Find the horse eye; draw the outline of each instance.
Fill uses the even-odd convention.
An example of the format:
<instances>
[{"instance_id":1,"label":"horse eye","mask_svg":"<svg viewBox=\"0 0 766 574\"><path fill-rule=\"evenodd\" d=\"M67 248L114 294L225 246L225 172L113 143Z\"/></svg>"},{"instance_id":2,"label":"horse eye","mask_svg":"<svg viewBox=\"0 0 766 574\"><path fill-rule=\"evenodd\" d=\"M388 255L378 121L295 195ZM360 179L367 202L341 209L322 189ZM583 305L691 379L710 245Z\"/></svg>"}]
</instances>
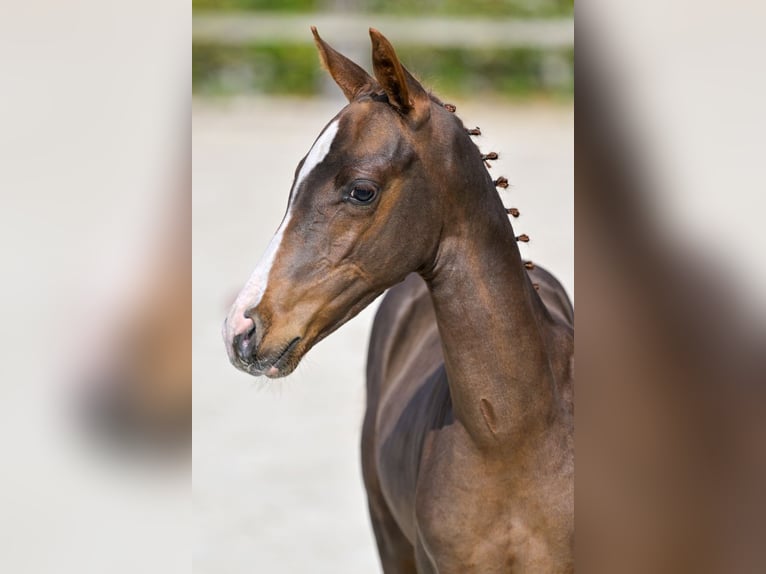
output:
<instances>
[{"instance_id":1,"label":"horse eye","mask_svg":"<svg viewBox=\"0 0 766 574\"><path fill-rule=\"evenodd\" d=\"M376 192L375 188L369 185L359 184L355 184L349 195L353 202L359 204L368 204L375 198Z\"/></svg>"}]
</instances>

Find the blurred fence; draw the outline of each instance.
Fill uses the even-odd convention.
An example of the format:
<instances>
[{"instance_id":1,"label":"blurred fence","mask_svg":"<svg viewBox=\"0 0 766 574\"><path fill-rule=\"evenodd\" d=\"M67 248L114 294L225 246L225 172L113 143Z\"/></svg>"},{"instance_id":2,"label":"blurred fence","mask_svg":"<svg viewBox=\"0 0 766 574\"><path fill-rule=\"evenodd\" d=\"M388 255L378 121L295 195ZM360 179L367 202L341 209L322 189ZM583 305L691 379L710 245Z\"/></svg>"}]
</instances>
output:
<instances>
[{"instance_id":1,"label":"blurred fence","mask_svg":"<svg viewBox=\"0 0 766 574\"><path fill-rule=\"evenodd\" d=\"M574 43L574 23L572 18L550 19L506 19L442 17L408 17L385 15L353 14L327 14L223 13L196 13L193 18L193 40L237 45L258 41L313 43L309 28L313 25L318 27L323 35L329 38L342 38L344 45L368 47L369 43L365 31L372 25L379 28L394 43L435 47L485 48L520 47L547 48L571 48Z\"/></svg>"}]
</instances>

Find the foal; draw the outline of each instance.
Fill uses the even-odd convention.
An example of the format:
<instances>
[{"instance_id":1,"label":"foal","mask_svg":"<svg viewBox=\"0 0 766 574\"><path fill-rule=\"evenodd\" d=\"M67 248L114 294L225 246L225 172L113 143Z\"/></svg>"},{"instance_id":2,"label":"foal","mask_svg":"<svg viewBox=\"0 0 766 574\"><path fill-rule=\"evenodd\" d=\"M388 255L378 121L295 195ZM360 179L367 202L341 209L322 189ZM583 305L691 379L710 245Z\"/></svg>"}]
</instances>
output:
<instances>
[{"instance_id":1,"label":"foal","mask_svg":"<svg viewBox=\"0 0 766 574\"><path fill-rule=\"evenodd\" d=\"M367 363L367 409L363 427L362 460L371 517L385 573L571 572L573 568L573 311L561 285L546 271L526 268L502 202L464 125L402 66L388 40L371 28L374 78L326 44L313 29L321 60L350 102L325 128L297 169L284 220L258 266L233 305L223 329L231 363L250 374L277 378L291 373L308 350L389 288L375 319Z\"/></svg>"}]
</instances>

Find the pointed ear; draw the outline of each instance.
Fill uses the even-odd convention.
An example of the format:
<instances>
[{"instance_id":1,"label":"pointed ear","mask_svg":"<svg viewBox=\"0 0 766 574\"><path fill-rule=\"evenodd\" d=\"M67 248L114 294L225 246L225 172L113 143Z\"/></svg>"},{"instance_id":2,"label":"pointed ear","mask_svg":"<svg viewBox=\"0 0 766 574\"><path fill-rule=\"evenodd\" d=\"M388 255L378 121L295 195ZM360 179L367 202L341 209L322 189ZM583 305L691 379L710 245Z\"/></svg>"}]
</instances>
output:
<instances>
[{"instance_id":1,"label":"pointed ear","mask_svg":"<svg viewBox=\"0 0 766 574\"><path fill-rule=\"evenodd\" d=\"M372 54L374 75L379 83L386 93L391 104L419 124L426 120L430 117L430 97L423 87L404 67L400 62L390 42L376 29L370 28L370 34L372 42Z\"/></svg>"},{"instance_id":2,"label":"pointed ear","mask_svg":"<svg viewBox=\"0 0 766 574\"><path fill-rule=\"evenodd\" d=\"M352 101L363 92L372 90L375 83L374 79L365 71L352 61L336 51L320 38L316 28L312 26L311 28L319 53L322 66L327 69L348 100Z\"/></svg>"}]
</instances>

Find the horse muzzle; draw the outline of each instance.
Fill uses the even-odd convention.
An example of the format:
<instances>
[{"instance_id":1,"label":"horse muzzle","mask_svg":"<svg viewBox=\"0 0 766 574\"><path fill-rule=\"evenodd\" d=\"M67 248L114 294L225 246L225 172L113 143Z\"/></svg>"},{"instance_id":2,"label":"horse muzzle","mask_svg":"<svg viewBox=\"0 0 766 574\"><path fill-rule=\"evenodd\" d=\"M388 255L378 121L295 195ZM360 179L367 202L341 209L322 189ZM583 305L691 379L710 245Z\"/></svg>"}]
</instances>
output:
<instances>
[{"instance_id":1,"label":"horse muzzle","mask_svg":"<svg viewBox=\"0 0 766 574\"><path fill-rule=\"evenodd\" d=\"M266 334L263 323L256 313L246 316L240 313L234 313L225 320L223 330L223 336L229 358L235 367L254 376L260 376L264 375L270 378L276 378L285 376L291 372L297 364L295 360L296 350L301 340L301 336L281 338L281 343L275 345L265 343Z\"/></svg>"}]
</instances>

